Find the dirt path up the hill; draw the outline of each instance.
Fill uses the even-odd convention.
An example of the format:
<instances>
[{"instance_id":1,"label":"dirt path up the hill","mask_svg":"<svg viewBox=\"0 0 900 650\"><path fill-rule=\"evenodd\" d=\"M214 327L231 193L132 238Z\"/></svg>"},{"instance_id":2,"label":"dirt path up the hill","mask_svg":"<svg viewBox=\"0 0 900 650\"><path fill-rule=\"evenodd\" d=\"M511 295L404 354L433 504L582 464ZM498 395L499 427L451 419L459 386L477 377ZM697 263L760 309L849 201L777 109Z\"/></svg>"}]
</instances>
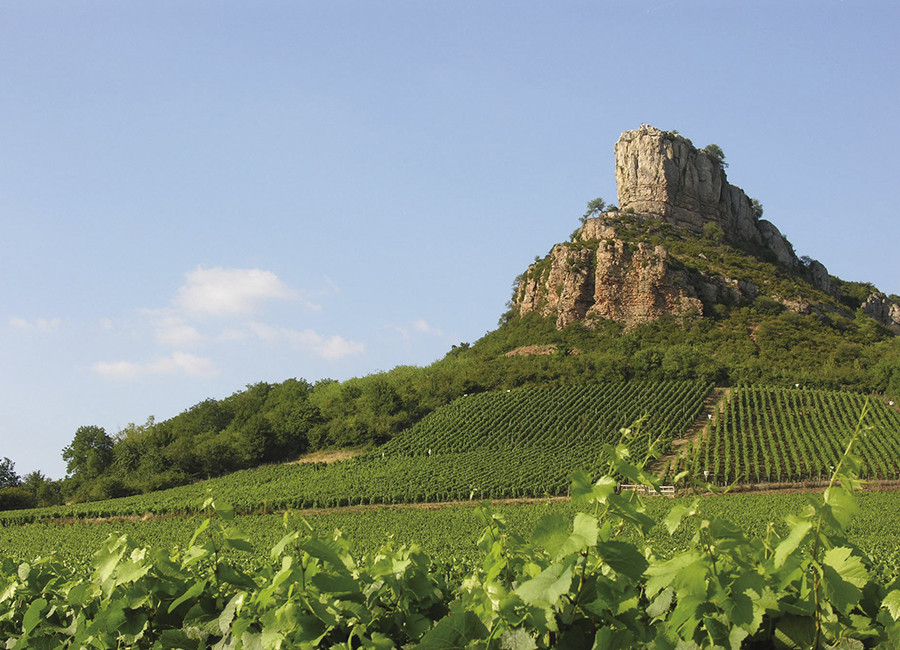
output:
<instances>
[{"instance_id":1,"label":"dirt path up the hill","mask_svg":"<svg viewBox=\"0 0 900 650\"><path fill-rule=\"evenodd\" d=\"M731 396L732 388L714 388L706 398L700 411L691 426L683 437L673 440L670 452L662 457L651 466L651 473L661 475L672 461L674 461L691 442L705 436L710 425L715 424L717 407L721 405Z\"/></svg>"}]
</instances>

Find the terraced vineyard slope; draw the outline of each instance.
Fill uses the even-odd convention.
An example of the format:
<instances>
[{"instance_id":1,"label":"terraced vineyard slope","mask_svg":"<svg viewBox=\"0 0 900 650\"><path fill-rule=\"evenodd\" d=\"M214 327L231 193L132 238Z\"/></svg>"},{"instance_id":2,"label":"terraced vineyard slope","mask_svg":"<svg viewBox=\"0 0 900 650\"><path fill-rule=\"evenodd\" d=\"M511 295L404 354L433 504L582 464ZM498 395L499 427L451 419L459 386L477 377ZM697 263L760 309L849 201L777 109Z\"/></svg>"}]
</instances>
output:
<instances>
[{"instance_id":1,"label":"terraced vineyard slope","mask_svg":"<svg viewBox=\"0 0 900 650\"><path fill-rule=\"evenodd\" d=\"M643 420L630 444L636 458L645 454L649 438L662 438L663 446L686 432L713 386L700 381L611 383L512 390L471 395L440 408L381 447L365 455L332 464L277 465L236 472L228 476L155 493L72 506L0 513L0 523L24 523L44 518L138 516L149 514L196 512L209 492L232 503L239 512L269 511L293 508L324 508L376 504L412 503L491 498L535 497L566 494L571 472L579 468L598 474L601 445L619 440L620 429Z\"/></svg>"},{"instance_id":2,"label":"terraced vineyard slope","mask_svg":"<svg viewBox=\"0 0 900 650\"><path fill-rule=\"evenodd\" d=\"M850 433L854 430L867 398L863 394L838 391L743 386L735 389L719 406L708 427L669 468L669 474L687 469L700 478L707 472L710 480L722 483L796 482L828 478L843 453ZM864 422L865 430L855 450L862 458L861 476L870 479L900 479L900 413L877 400L870 400L869 411Z\"/></svg>"}]
</instances>

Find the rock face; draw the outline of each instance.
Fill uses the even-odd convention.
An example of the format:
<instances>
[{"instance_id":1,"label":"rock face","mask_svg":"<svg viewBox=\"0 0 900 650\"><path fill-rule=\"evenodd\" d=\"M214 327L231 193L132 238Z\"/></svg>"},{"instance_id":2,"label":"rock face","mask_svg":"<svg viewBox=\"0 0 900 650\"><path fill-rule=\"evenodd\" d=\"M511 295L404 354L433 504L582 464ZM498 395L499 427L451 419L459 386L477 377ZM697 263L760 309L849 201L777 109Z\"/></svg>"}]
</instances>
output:
<instances>
[{"instance_id":1,"label":"rock face","mask_svg":"<svg viewBox=\"0 0 900 650\"><path fill-rule=\"evenodd\" d=\"M713 222L730 242L748 249L766 252L784 267L805 274L821 291L832 292L827 269L815 260L801 265L791 246L772 223L759 219L752 202L742 190L729 184L719 160L678 135L644 125L639 130L624 132L615 146L619 211L586 220L569 243L557 244L545 258L532 264L520 279L512 307L521 315L536 312L555 319L558 329L577 321L614 320L629 327L667 315L686 317L706 315L716 304L755 299L761 288L747 281L708 276L673 262L666 247L644 243L631 243L619 235L617 219L624 217L635 223L656 218L697 235L704 235L704 227ZM798 305L795 311L809 310L809 305Z\"/></svg>"},{"instance_id":2,"label":"rock face","mask_svg":"<svg viewBox=\"0 0 900 650\"><path fill-rule=\"evenodd\" d=\"M780 264L796 267L799 262L791 246L774 225L757 217L750 198L739 188L729 184L722 165L713 155L695 148L689 140L673 133L665 132L648 125L642 125L639 129L623 133L615 145L616 173L619 207L622 211L657 216L673 225L701 234L706 223L715 222L731 240L743 244L753 244L771 250Z\"/></svg>"},{"instance_id":3,"label":"rock face","mask_svg":"<svg viewBox=\"0 0 900 650\"><path fill-rule=\"evenodd\" d=\"M872 294L862 306L864 313L882 324L892 328L900 328L900 304L893 301L884 294L879 292Z\"/></svg>"},{"instance_id":4,"label":"rock face","mask_svg":"<svg viewBox=\"0 0 900 650\"><path fill-rule=\"evenodd\" d=\"M558 329L576 321L590 321L596 318L615 320L630 326L656 319L665 314L690 315L702 314L703 306L695 291L681 274L667 266L668 253L665 248L642 243L632 247L620 240L613 239L601 243L597 249L560 244L554 246L547 260L542 263L545 270L539 273L533 264L520 284L515 300L520 315L535 311L545 316L555 316Z\"/></svg>"}]
</instances>

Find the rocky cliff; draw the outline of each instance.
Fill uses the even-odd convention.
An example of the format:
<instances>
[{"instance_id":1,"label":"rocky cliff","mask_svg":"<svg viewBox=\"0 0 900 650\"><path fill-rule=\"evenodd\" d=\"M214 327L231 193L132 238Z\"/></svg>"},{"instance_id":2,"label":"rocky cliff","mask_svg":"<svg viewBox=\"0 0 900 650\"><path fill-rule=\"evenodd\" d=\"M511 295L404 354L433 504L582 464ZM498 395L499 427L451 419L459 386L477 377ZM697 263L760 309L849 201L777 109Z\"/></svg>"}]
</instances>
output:
<instances>
[{"instance_id":1,"label":"rocky cliff","mask_svg":"<svg viewBox=\"0 0 900 650\"><path fill-rule=\"evenodd\" d=\"M703 253L694 253L694 260L676 259L665 245L635 237L635 232L648 232L661 223L680 239L708 240L716 235L744 254L776 264L780 273L799 278L809 290L803 295L786 295L783 288L766 287L767 295L787 308L800 313L835 311L837 303L823 304L837 295L825 266L814 260L798 260L791 245L773 224L760 218L761 208L740 189L728 183L720 156L694 147L688 139L644 124L639 129L623 133L615 146L616 174L619 208L585 220L569 242L555 245L546 257L535 262L520 277L512 307L520 315L536 312L555 319L560 329L576 321L615 320L629 327L667 315L689 317L706 315L718 305L754 300L761 292L761 284L742 276L740 265L732 275L705 270L696 258L708 259ZM864 305L864 312L887 325L900 326L900 306L878 293Z\"/></svg>"},{"instance_id":2,"label":"rocky cliff","mask_svg":"<svg viewBox=\"0 0 900 650\"><path fill-rule=\"evenodd\" d=\"M678 227L700 234L707 223L715 222L733 242L764 247L774 254L779 263L788 266L798 266L798 260L791 246L774 225L759 218L751 200L741 189L729 184L722 164L715 156L694 147L689 140L675 133L665 132L648 125L642 125L639 129L623 133L615 146L617 188L620 211L657 216Z\"/></svg>"}]
</instances>

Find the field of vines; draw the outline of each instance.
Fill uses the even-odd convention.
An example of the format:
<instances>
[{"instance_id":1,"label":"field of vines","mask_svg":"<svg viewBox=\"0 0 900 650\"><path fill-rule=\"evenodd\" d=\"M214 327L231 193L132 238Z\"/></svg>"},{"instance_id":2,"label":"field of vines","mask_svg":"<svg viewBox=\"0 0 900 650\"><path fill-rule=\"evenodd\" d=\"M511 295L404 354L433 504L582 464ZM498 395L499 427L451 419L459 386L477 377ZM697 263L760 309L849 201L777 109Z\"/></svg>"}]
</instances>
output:
<instances>
[{"instance_id":1,"label":"field of vines","mask_svg":"<svg viewBox=\"0 0 900 650\"><path fill-rule=\"evenodd\" d=\"M521 389L498 393L482 393L461 398L429 415L410 429L373 452L370 457L407 457L467 453L473 450L510 451L534 449L549 453L564 453L572 451L586 459L594 458L600 444L616 441L621 428L628 427L646 416L639 428L648 435L638 437L630 446L635 458L646 453L648 436L660 437L667 442L683 434L695 419L712 387L704 382L636 382Z\"/></svg>"},{"instance_id":2,"label":"field of vines","mask_svg":"<svg viewBox=\"0 0 900 650\"><path fill-rule=\"evenodd\" d=\"M483 525L472 506L447 504L437 507L384 507L305 513L305 518L320 535L328 535L339 529L352 543L352 554L359 559L391 541L396 546L416 543L439 564L450 563L461 566L477 557L476 542ZM178 517L130 521L80 521L62 525L54 521L39 521L25 525L0 527L0 554L23 560L54 555L70 563L86 563L109 535L127 535L139 545L172 549L187 546L197 525L205 514L190 518ZM900 491L859 493L860 510L848 528L848 539L871 555L885 573L900 566L900 519L892 515L900 510ZM807 502L804 494L730 494L723 497L708 496L699 500L699 508L703 516L724 518L739 526L750 538L763 538L771 522L784 534L784 518L801 513ZM283 516L279 514L237 515L234 523L252 536L254 554L235 554L235 561L249 569L265 565L269 551L285 533ZM511 532L525 536L545 514L559 515L570 521L582 509L568 501L543 501L494 506L494 511L504 518ZM661 522L671 508L691 503L691 498L648 499L645 512L659 523L643 540L631 539L645 544L661 555L689 548L691 536L685 529L671 536Z\"/></svg>"},{"instance_id":3,"label":"field of vines","mask_svg":"<svg viewBox=\"0 0 900 650\"><path fill-rule=\"evenodd\" d=\"M195 512L210 493L229 502L241 513L370 505L532 497L567 494L570 473L579 468L598 474L601 445L618 441L622 428L644 419L630 445L636 458L645 454L649 436L667 441L683 434L696 418L712 386L701 382L635 382L523 389L466 396L434 412L386 444L362 456L329 465L305 464L268 466L155 493L71 506L0 513L0 525L29 523L43 518L97 518Z\"/></svg>"},{"instance_id":4,"label":"field of vines","mask_svg":"<svg viewBox=\"0 0 900 650\"><path fill-rule=\"evenodd\" d=\"M718 408L707 429L679 458L678 465L670 468L670 473L687 469L701 479L706 471L710 481L721 483L801 482L829 478L858 422L866 400L866 395L839 391L753 387L734 388L728 399ZM860 474L864 479L900 479L900 413L873 398L863 424L863 432L855 448L863 463Z\"/></svg>"}]
</instances>

